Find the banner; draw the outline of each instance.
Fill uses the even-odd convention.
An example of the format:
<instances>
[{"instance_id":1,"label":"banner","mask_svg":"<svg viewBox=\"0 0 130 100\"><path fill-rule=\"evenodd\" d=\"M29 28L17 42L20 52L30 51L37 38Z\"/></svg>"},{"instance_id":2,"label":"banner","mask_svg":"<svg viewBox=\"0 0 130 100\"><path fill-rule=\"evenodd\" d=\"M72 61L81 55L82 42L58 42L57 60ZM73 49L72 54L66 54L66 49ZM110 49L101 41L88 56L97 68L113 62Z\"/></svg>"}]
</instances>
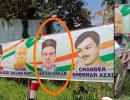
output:
<instances>
[{"instance_id":1,"label":"banner","mask_svg":"<svg viewBox=\"0 0 130 100\"><path fill-rule=\"evenodd\" d=\"M115 33L130 33L130 27L129 29L130 26L130 22L129 24L130 20L130 5L129 4L123 5L125 4L121 5L118 5L115 9Z\"/></svg>"},{"instance_id":2,"label":"banner","mask_svg":"<svg viewBox=\"0 0 130 100\"><path fill-rule=\"evenodd\" d=\"M101 26L90 28L83 29L79 30L71 31L71 35L73 40L73 43L75 50L74 67L72 75L71 80L79 81L100 82L114 82L114 29L114 25L105 25ZM69 73L71 66L71 48L69 40L67 33L59 33L61 34L56 34L48 35L41 37L38 38L36 53L37 67L38 73L41 79L60 80L66 80L67 77ZM31 38L11 42L2 44L1 49L0 57L2 58L0 68L0 76L3 77L7 77L28 78L36 78L35 76L33 60L33 51L35 38L31 37Z\"/></svg>"}]
</instances>

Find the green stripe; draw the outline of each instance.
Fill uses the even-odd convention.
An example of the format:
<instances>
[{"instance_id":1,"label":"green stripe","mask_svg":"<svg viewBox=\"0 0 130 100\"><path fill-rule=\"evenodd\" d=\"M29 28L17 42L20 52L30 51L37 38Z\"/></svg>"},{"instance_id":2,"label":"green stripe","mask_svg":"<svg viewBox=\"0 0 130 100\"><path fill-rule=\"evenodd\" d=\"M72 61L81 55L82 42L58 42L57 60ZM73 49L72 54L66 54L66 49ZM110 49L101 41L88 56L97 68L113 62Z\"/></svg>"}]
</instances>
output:
<instances>
[{"instance_id":1,"label":"green stripe","mask_svg":"<svg viewBox=\"0 0 130 100\"><path fill-rule=\"evenodd\" d=\"M130 5L125 5L121 8L120 12L121 12L123 16L126 16L130 14Z\"/></svg>"},{"instance_id":2,"label":"green stripe","mask_svg":"<svg viewBox=\"0 0 130 100\"><path fill-rule=\"evenodd\" d=\"M100 57L102 61L107 62L105 61L110 61L114 59L114 53L109 53L111 54L104 55ZM70 71L71 65L67 65L65 66L57 67L55 71Z\"/></svg>"},{"instance_id":3,"label":"green stripe","mask_svg":"<svg viewBox=\"0 0 130 100\"><path fill-rule=\"evenodd\" d=\"M32 77L36 77L35 70L34 72L34 67L31 65L26 63L27 68L28 68L31 73ZM40 72L43 71L41 67L36 69L38 70L36 71ZM46 73L44 73L44 78L46 75Z\"/></svg>"},{"instance_id":4,"label":"green stripe","mask_svg":"<svg viewBox=\"0 0 130 100\"><path fill-rule=\"evenodd\" d=\"M123 35L123 39L127 41L128 39L128 35L127 37L124 33Z\"/></svg>"},{"instance_id":5,"label":"green stripe","mask_svg":"<svg viewBox=\"0 0 130 100\"><path fill-rule=\"evenodd\" d=\"M130 42L128 42L128 48L130 48Z\"/></svg>"},{"instance_id":6,"label":"green stripe","mask_svg":"<svg viewBox=\"0 0 130 100\"><path fill-rule=\"evenodd\" d=\"M107 61L113 60L114 58L114 53L111 53L100 57L102 61L106 62ZM71 65L64 65L66 66L56 67L55 71L70 71ZM34 67L28 64L28 68L32 71L34 71ZM39 68L38 71L39 71L43 70Z\"/></svg>"},{"instance_id":7,"label":"green stripe","mask_svg":"<svg viewBox=\"0 0 130 100\"><path fill-rule=\"evenodd\" d=\"M114 58L114 53L111 53L106 55L100 56L101 60L105 62L108 61L115 59Z\"/></svg>"},{"instance_id":8,"label":"green stripe","mask_svg":"<svg viewBox=\"0 0 130 100\"><path fill-rule=\"evenodd\" d=\"M35 40L33 39L35 38L28 38L25 44L27 48L29 48L34 45ZM41 38L41 36L39 36L38 39L39 41Z\"/></svg>"},{"instance_id":9,"label":"green stripe","mask_svg":"<svg viewBox=\"0 0 130 100\"><path fill-rule=\"evenodd\" d=\"M65 66L58 67L54 70L57 71L70 71L70 66L72 65L67 65ZM32 65L28 64L26 64L29 70L33 72L34 72L34 67ZM38 71L42 71L42 68L37 68Z\"/></svg>"},{"instance_id":10,"label":"green stripe","mask_svg":"<svg viewBox=\"0 0 130 100\"><path fill-rule=\"evenodd\" d=\"M29 47L33 46L34 42L34 38L31 38L27 39L27 42L25 44L27 48L31 48ZM8 58L8 57L13 55L14 53L15 55L15 51L14 50L10 52L5 55L4 55L2 59L4 59ZM40 38L42 37L38 37L38 40L42 39Z\"/></svg>"},{"instance_id":11,"label":"green stripe","mask_svg":"<svg viewBox=\"0 0 130 100\"><path fill-rule=\"evenodd\" d=\"M71 65L65 65L67 66L57 67L55 71L70 71Z\"/></svg>"},{"instance_id":12,"label":"green stripe","mask_svg":"<svg viewBox=\"0 0 130 100\"><path fill-rule=\"evenodd\" d=\"M8 53L9 54L4 55L2 59L5 59L14 54L15 54L15 51L14 50Z\"/></svg>"},{"instance_id":13,"label":"green stripe","mask_svg":"<svg viewBox=\"0 0 130 100\"><path fill-rule=\"evenodd\" d=\"M28 64L26 64L29 70L34 72L34 67L32 65ZM42 68L37 68L38 71L42 71Z\"/></svg>"},{"instance_id":14,"label":"green stripe","mask_svg":"<svg viewBox=\"0 0 130 100\"><path fill-rule=\"evenodd\" d=\"M25 44L27 48L31 47L34 43L34 38L31 38L27 39L27 40Z\"/></svg>"}]
</instances>

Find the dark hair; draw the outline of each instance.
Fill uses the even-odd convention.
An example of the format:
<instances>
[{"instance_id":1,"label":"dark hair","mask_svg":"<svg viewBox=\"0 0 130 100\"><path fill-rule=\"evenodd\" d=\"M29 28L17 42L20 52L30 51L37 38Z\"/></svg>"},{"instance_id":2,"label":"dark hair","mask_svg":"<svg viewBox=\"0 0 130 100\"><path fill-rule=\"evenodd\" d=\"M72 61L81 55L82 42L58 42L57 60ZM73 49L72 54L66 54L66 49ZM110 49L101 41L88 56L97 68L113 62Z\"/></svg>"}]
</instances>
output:
<instances>
[{"instance_id":1,"label":"dark hair","mask_svg":"<svg viewBox=\"0 0 130 100\"><path fill-rule=\"evenodd\" d=\"M82 33L77 39L75 43L75 48L77 48L77 46L81 43L87 38L89 37L93 39L97 46L98 46L100 42L100 38L98 33L94 31L88 31L83 33Z\"/></svg>"},{"instance_id":2,"label":"dark hair","mask_svg":"<svg viewBox=\"0 0 130 100\"><path fill-rule=\"evenodd\" d=\"M52 39L49 39L45 40L42 44L42 51L45 47L49 47L50 46L55 48L56 50L56 41Z\"/></svg>"},{"instance_id":3,"label":"dark hair","mask_svg":"<svg viewBox=\"0 0 130 100\"><path fill-rule=\"evenodd\" d=\"M3 53L2 49L2 45L0 43L0 52L1 56Z\"/></svg>"}]
</instances>

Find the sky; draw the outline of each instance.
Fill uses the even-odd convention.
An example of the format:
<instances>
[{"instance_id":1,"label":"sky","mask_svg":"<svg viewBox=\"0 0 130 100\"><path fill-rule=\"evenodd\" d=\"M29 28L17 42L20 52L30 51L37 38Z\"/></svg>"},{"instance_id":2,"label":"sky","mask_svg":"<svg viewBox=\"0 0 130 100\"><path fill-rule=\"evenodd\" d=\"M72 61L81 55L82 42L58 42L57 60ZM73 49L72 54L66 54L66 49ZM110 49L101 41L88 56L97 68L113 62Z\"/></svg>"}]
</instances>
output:
<instances>
[{"instance_id":1,"label":"sky","mask_svg":"<svg viewBox=\"0 0 130 100\"><path fill-rule=\"evenodd\" d=\"M91 12L91 16L95 14L94 13L102 9L101 4L103 0L83 0L83 1L87 7ZM97 26L97 25L101 25L102 20L101 17L97 17L99 18L94 18L96 19L92 20L92 25ZM89 5L86 5L87 4Z\"/></svg>"}]
</instances>

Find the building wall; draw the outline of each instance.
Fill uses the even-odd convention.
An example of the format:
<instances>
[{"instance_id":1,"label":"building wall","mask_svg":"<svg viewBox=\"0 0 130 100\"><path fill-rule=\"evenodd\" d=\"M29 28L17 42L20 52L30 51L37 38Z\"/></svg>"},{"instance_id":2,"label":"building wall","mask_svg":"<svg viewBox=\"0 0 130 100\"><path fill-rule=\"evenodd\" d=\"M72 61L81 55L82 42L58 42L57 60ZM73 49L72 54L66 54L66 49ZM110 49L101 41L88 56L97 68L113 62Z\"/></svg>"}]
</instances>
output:
<instances>
[{"instance_id":1,"label":"building wall","mask_svg":"<svg viewBox=\"0 0 130 100\"><path fill-rule=\"evenodd\" d=\"M0 43L8 42L17 40L22 39L22 34L23 30L22 21L21 19L12 19L9 21L5 21L4 19L0 19ZM28 20L28 33L31 38L31 36L34 37L35 35L37 30L41 24L41 20Z\"/></svg>"}]
</instances>

